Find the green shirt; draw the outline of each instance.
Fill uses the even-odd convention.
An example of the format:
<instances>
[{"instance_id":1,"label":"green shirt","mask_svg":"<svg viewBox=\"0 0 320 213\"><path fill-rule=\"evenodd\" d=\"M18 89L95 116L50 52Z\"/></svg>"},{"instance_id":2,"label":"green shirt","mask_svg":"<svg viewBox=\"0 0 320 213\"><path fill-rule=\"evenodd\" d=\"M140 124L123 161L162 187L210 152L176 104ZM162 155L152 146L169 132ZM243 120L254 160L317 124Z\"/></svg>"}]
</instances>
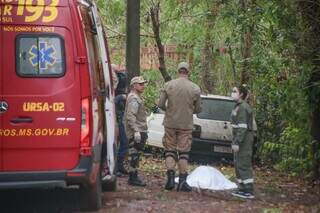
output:
<instances>
[{"instance_id":1,"label":"green shirt","mask_svg":"<svg viewBox=\"0 0 320 213\"><path fill-rule=\"evenodd\" d=\"M236 104L232 112L231 117L231 124L233 128L233 143L235 144L239 144L243 142L246 135L248 131L253 131L253 115L251 106L246 102L242 100L237 103Z\"/></svg>"}]
</instances>

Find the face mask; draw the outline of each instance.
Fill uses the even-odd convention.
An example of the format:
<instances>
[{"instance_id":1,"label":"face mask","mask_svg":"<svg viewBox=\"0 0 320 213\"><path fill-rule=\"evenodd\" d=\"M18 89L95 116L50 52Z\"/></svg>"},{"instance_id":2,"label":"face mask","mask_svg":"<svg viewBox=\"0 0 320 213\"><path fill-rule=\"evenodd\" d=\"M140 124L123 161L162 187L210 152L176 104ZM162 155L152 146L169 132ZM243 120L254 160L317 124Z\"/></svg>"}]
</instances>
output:
<instances>
[{"instance_id":1,"label":"face mask","mask_svg":"<svg viewBox=\"0 0 320 213\"><path fill-rule=\"evenodd\" d=\"M231 95L232 99L236 101L239 100L239 93L236 91L232 91Z\"/></svg>"}]
</instances>

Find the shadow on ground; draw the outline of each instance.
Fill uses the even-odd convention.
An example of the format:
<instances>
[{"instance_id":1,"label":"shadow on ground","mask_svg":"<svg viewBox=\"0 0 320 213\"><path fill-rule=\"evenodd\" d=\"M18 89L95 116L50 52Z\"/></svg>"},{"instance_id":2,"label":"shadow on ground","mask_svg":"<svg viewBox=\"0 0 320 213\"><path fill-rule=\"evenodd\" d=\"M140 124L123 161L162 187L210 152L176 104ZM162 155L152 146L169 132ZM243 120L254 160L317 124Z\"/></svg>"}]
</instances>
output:
<instances>
[{"instance_id":1,"label":"shadow on ground","mask_svg":"<svg viewBox=\"0 0 320 213\"><path fill-rule=\"evenodd\" d=\"M70 212L79 211L79 197L78 190L73 188L64 189L60 188L55 189L24 189L0 190L0 201L1 205L0 208L0 212L4 213L9 212L21 212L25 213L28 212L37 213L64 212Z\"/></svg>"}]
</instances>

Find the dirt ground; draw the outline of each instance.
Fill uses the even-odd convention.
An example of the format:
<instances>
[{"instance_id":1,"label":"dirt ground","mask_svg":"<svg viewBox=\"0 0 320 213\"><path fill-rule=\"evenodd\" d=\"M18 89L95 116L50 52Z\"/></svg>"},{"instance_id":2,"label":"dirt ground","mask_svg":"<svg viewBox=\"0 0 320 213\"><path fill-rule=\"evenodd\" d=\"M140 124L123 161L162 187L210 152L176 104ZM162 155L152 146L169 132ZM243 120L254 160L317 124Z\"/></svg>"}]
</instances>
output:
<instances>
[{"instance_id":1,"label":"dirt ground","mask_svg":"<svg viewBox=\"0 0 320 213\"><path fill-rule=\"evenodd\" d=\"M230 195L230 191L221 191L195 190L191 193L187 193L172 191L166 191L163 189L166 179L163 159L150 156L143 158L140 165L141 169L141 176L148 184L146 188L128 186L127 181L127 177L122 177L118 178L118 190L115 192L103 192L103 206L99 213L174 213L195 213L244 212L274 213L289 212L298 212L315 213L320 212L320 192L319 185L313 186L305 180L300 180L296 178L291 178L286 175L275 172L267 169L255 168L255 194L256 198L253 200L246 200L235 198ZM57 189L32 189L0 190L0 213L25 213L29 212L34 213L61 213L80 212L79 194L77 188L69 188L63 189L59 188ZM213 165L218 169L227 177L231 180L234 180L234 171L232 166L220 165ZM199 165L193 163L190 167L191 171Z\"/></svg>"},{"instance_id":2,"label":"dirt ground","mask_svg":"<svg viewBox=\"0 0 320 213\"><path fill-rule=\"evenodd\" d=\"M195 190L190 193L171 191L165 191L163 188L165 181L165 171L163 159L156 159L150 157L144 158L140 165L142 178L149 184L144 188L128 186L127 181L127 177L122 177L118 178L118 188L117 192L108 192L104 193L104 208L99 212L120 212L126 213L135 212L133 213L148 212L180 213L187 212L199 213L212 212L261 212L265 213L292 212L320 212L320 193L319 186L313 186L309 183L283 175L264 169L255 168L255 194L256 198L253 200L245 200L236 198L230 195L230 191L219 191ZM234 181L233 166L215 165L224 175ZM197 164L191 164L191 170L198 166Z\"/></svg>"}]
</instances>

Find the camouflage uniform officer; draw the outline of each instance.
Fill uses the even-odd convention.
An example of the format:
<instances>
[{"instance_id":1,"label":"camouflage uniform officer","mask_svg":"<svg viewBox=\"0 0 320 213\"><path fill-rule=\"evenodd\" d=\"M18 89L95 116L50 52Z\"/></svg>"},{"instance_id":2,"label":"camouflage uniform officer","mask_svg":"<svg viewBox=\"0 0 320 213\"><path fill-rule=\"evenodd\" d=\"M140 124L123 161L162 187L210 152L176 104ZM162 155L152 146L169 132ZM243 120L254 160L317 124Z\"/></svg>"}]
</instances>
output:
<instances>
[{"instance_id":1,"label":"camouflage uniform officer","mask_svg":"<svg viewBox=\"0 0 320 213\"><path fill-rule=\"evenodd\" d=\"M127 98L125 113L125 128L127 137L129 141L129 175L128 184L136 186L147 186L144 182L138 178L138 173L137 169L139 165L139 160L140 154L139 152L143 150L147 137L147 113L141 95L144 90L146 81L140 76L132 78L130 84L131 90Z\"/></svg>"},{"instance_id":2,"label":"camouflage uniform officer","mask_svg":"<svg viewBox=\"0 0 320 213\"><path fill-rule=\"evenodd\" d=\"M231 118L231 122L233 129L233 138L232 149L234 153L235 168L236 176L239 185L239 189L231 194L238 197L247 198L254 198L253 193L253 182L252 157L253 139L254 141L253 128L253 115L251 106L245 101L248 96L248 90L243 86L238 87L234 87L232 92L232 96L236 103L235 107L232 112Z\"/></svg>"},{"instance_id":3,"label":"camouflage uniform officer","mask_svg":"<svg viewBox=\"0 0 320 213\"><path fill-rule=\"evenodd\" d=\"M175 187L174 179L176 163L178 160L179 174L179 182L177 191L191 191L191 187L186 183L188 162L189 156L189 152L191 148L193 123L193 113L200 113L200 88L188 79L189 71L189 64L183 62L178 65L179 77L166 83L163 90L161 92L159 103L159 107L165 111L165 116L163 124L165 128L165 134L163 138L163 143L165 150L167 173L167 182L164 189L171 190Z\"/></svg>"}]
</instances>

